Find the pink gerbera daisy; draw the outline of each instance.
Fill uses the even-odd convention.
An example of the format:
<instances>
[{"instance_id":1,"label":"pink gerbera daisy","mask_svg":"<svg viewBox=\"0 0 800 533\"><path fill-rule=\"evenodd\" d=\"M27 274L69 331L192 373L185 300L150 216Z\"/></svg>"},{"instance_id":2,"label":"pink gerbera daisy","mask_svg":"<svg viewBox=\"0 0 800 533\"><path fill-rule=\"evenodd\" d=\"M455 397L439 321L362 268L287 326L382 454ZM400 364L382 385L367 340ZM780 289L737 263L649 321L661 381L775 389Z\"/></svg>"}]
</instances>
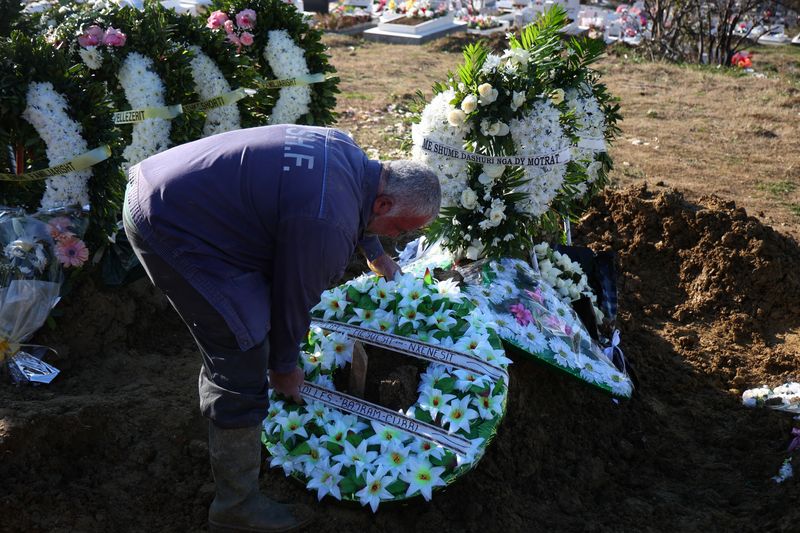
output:
<instances>
[{"instance_id":1,"label":"pink gerbera daisy","mask_svg":"<svg viewBox=\"0 0 800 533\"><path fill-rule=\"evenodd\" d=\"M69 237L61 240L57 243L55 251L58 261L66 267L79 267L88 260L89 255L89 251L83 241L74 237Z\"/></svg>"}]
</instances>

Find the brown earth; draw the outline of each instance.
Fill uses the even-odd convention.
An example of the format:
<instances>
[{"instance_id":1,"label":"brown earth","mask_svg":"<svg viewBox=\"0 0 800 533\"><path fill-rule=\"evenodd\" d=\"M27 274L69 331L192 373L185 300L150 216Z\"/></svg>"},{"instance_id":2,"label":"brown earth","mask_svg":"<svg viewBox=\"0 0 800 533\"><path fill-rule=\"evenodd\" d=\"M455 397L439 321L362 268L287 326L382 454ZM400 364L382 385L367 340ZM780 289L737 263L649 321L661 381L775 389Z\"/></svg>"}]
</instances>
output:
<instances>
[{"instance_id":1,"label":"brown earth","mask_svg":"<svg viewBox=\"0 0 800 533\"><path fill-rule=\"evenodd\" d=\"M787 414L742 408L739 393L748 387L797 379L800 350L800 249L791 236L798 236L797 143L798 86L795 77L738 78L700 69L641 63L618 56L602 63L609 85L622 98L625 136L614 149L616 184L627 188L607 191L575 230L576 241L618 253L622 345L639 381L632 400L618 403L600 391L524 359L514 357L507 416L479 466L428 502L384 505L376 516L356 505L322 501L278 471L264 469L263 489L277 500L310 502L319 512L314 531L769 531L800 531L800 490L795 478L781 485L771 482L785 456L792 420ZM190 338L163 298L142 281L122 289L103 289L90 279L69 295L55 329L42 331L34 341L55 347L60 355L49 360L63 371L49 387L15 387L0 378L0 532L180 532L205 530L205 514L213 493L204 422L197 410L196 374L200 363ZM404 154L398 143L409 135L406 110L417 87L430 96L430 84L456 65L461 41L443 40L420 47L394 47L331 36L333 60L342 75L341 122L366 147L387 157ZM404 396L393 385L408 369L381 382L376 393L387 401ZM757 218L733 206L732 198Z\"/></svg>"},{"instance_id":2,"label":"brown earth","mask_svg":"<svg viewBox=\"0 0 800 533\"><path fill-rule=\"evenodd\" d=\"M314 531L795 531L800 514L800 490L794 479L780 486L770 480L783 460L792 421L787 414L741 407L740 390L763 382L775 385L796 374L799 362L800 312L795 296L800 293L800 249L796 242L765 226L728 202L709 197L694 205L672 190L649 191L643 187L610 192L598 201L576 231L577 239L617 253L620 270L620 318L624 350L634 367L639 386L633 400L616 404L607 394L516 356L512 366L507 417L479 466L428 502L384 505L376 516L358 506L327 501L315 505L315 496L277 470L265 471L262 486L273 498L314 503L319 516ZM199 361L188 335L162 298L143 281L123 289L102 291L89 281L72 294L56 331L43 331L36 340L56 346L61 356L52 360L63 372L49 387L31 388L0 384L0 530L18 532L139 531L202 531L213 488L205 439L206 425L198 414L195 384Z\"/></svg>"}]
</instances>

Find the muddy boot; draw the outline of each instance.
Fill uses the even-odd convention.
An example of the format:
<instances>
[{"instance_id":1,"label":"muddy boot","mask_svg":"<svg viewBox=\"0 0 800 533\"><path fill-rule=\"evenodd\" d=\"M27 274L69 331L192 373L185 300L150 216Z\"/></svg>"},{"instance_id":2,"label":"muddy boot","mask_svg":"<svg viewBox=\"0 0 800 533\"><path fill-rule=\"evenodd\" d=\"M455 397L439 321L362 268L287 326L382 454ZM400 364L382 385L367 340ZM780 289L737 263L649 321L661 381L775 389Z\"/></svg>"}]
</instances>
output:
<instances>
[{"instance_id":1,"label":"muddy boot","mask_svg":"<svg viewBox=\"0 0 800 533\"><path fill-rule=\"evenodd\" d=\"M209 449L213 476L216 484L216 495L209 509L209 529L210 533L245 532L282 532L291 531L310 523L313 514L308 506L281 504L273 501L260 493L258 482L261 455L260 426L237 429L223 429L209 423Z\"/></svg>"}]
</instances>

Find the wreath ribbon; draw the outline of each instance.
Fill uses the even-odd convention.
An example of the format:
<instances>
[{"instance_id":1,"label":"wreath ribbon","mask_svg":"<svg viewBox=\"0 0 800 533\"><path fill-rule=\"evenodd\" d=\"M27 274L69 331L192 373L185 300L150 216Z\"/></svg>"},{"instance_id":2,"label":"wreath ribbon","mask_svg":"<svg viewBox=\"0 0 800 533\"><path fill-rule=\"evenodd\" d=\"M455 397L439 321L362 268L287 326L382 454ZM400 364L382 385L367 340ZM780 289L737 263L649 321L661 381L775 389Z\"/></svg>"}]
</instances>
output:
<instances>
[{"instance_id":1,"label":"wreath ribbon","mask_svg":"<svg viewBox=\"0 0 800 533\"><path fill-rule=\"evenodd\" d=\"M242 99L255 93L252 89L240 88L203 101L186 104L179 104L168 106L151 107L117 112L113 113L113 119L115 124L132 124L139 123L145 120L158 118L163 119L170 120L183 113L189 112L204 111L235 103Z\"/></svg>"},{"instance_id":2,"label":"wreath ribbon","mask_svg":"<svg viewBox=\"0 0 800 533\"><path fill-rule=\"evenodd\" d=\"M20 174L0 173L0 180L5 181L9 181L22 182L40 180L53 176L66 174L70 172L84 170L92 166L105 160L111 156L111 150L108 145L104 145L79 155L72 159L64 163L47 168L27 173Z\"/></svg>"},{"instance_id":3,"label":"wreath ribbon","mask_svg":"<svg viewBox=\"0 0 800 533\"><path fill-rule=\"evenodd\" d=\"M306 85L324 82L335 76L320 73L314 74L303 75L293 78L269 80L262 81L260 84L263 88L279 88Z\"/></svg>"}]
</instances>

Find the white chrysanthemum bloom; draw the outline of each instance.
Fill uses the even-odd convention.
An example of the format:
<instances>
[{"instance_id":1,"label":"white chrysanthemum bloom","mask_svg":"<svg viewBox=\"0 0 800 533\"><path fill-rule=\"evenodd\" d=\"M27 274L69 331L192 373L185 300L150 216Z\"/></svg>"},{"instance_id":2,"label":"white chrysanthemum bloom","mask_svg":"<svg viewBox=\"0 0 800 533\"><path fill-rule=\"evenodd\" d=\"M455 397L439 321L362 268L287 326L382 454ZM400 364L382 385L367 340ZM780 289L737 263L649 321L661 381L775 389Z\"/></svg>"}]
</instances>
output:
<instances>
[{"instance_id":1,"label":"white chrysanthemum bloom","mask_svg":"<svg viewBox=\"0 0 800 533\"><path fill-rule=\"evenodd\" d=\"M519 119L513 119L509 125L517 153L534 156L557 153L569 147L570 143L560 124L560 112L550 101L545 100L534 103L529 113ZM525 167L525 177L528 181L516 191L526 193L526 198L515 205L517 210L541 217L548 209L550 204L563 184L566 170L566 164L543 167Z\"/></svg>"},{"instance_id":2,"label":"white chrysanthemum bloom","mask_svg":"<svg viewBox=\"0 0 800 533\"><path fill-rule=\"evenodd\" d=\"M439 94L425 107L421 115L419 123L412 126L413 158L429 166L438 175L442 191L442 207L455 206L459 202L462 190L466 187L466 174L467 162L456 158L452 158L426 151L422 149L423 138L428 138L449 146L461 149L469 127L466 122L460 126L452 126L448 120L450 113L454 108L450 103L454 98L455 92L451 89Z\"/></svg>"},{"instance_id":3,"label":"white chrysanthemum bloom","mask_svg":"<svg viewBox=\"0 0 800 533\"><path fill-rule=\"evenodd\" d=\"M222 95L231 91L231 87L214 61L197 46L190 46L190 50L194 56L191 61L191 71L195 86L195 92L205 101ZM241 128L238 106L234 103L207 110L203 133L204 137L235 130Z\"/></svg>"},{"instance_id":4,"label":"white chrysanthemum bloom","mask_svg":"<svg viewBox=\"0 0 800 533\"><path fill-rule=\"evenodd\" d=\"M593 95L583 96L575 88L566 91L565 98L568 108L574 112L576 117L576 133L580 139L590 140L599 145L604 145L606 125L605 118L599 103ZM594 154L598 151L587 147L581 147L580 145L575 148L576 154L576 159L589 162L594 160ZM593 182L596 177L596 172L594 177L589 176Z\"/></svg>"},{"instance_id":5,"label":"white chrysanthemum bloom","mask_svg":"<svg viewBox=\"0 0 800 533\"><path fill-rule=\"evenodd\" d=\"M263 53L277 79L287 79L311 75L305 57L305 51L295 43L286 30L273 30L268 32L268 43L265 47ZM307 84L280 88L280 95L273 109L268 124L292 124L309 111L309 105L311 101L311 89Z\"/></svg>"},{"instance_id":6,"label":"white chrysanthemum bloom","mask_svg":"<svg viewBox=\"0 0 800 533\"><path fill-rule=\"evenodd\" d=\"M165 106L165 88L164 84L153 68L153 61L137 52L130 52L121 66L117 76L125 94L126 98L132 109L138 109ZM127 168L147 158L168 148L171 144L170 137L171 121L154 117L132 125L132 143L122 151L125 162L123 168Z\"/></svg>"},{"instance_id":7,"label":"white chrysanthemum bloom","mask_svg":"<svg viewBox=\"0 0 800 533\"><path fill-rule=\"evenodd\" d=\"M53 166L68 162L75 157L88 151L87 142L83 139L81 125L69 117L67 113L68 104L65 98L55 90L52 84L33 82L28 88L26 101L27 105L21 116L33 126L45 144L49 165ZM46 187L41 203L42 210L73 205L85 205L89 203L88 182L92 174L90 169L50 177L46 179Z\"/></svg>"},{"instance_id":8,"label":"white chrysanthemum bloom","mask_svg":"<svg viewBox=\"0 0 800 533\"><path fill-rule=\"evenodd\" d=\"M101 68L103 61L103 57L102 53L97 46L90 46L88 47L81 47L79 50L79 54L83 62L86 64L89 69L94 70Z\"/></svg>"}]
</instances>

